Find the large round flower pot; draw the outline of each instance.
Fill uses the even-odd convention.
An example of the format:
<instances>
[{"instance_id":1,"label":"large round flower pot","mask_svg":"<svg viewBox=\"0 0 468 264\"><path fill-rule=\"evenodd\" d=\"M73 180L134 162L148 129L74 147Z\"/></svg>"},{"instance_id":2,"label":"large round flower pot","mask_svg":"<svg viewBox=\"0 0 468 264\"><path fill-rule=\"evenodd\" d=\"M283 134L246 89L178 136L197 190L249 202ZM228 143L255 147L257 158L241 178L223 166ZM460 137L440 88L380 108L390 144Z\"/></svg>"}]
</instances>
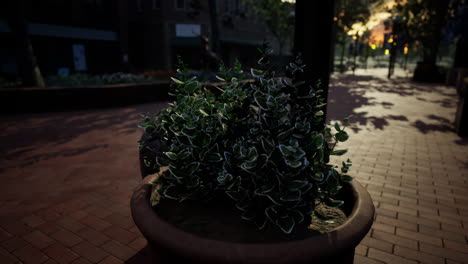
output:
<instances>
[{"instance_id":1,"label":"large round flower pot","mask_svg":"<svg viewBox=\"0 0 468 264\"><path fill-rule=\"evenodd\" d=\"M369 231L373 222L375 209L369 194L362 185L355 181L350 183L351 195L352 210L344 224L327 233L309 237L303 240L295 240L286 242L258 243L243 244L209 239L186 232L160 218L150 204L151 185L147 184L150 177L146 177L134 191L131 201L132 216L135 223L148 242L148 249L151 254L150 258L157 263L217 263L248 264L311 263L353 263L355 248Z\"/></svg>"}]
</instances>

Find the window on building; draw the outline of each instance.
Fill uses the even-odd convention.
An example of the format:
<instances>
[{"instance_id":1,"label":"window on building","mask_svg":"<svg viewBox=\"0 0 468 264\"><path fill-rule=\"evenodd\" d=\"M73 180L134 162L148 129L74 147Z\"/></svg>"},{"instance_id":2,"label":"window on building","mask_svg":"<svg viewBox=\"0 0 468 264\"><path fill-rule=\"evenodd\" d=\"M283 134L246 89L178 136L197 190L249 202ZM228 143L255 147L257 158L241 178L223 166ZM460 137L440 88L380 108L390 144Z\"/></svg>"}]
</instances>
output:
<instances>
[{"instance_id":1,"label":"window on building","mask_svg":"<svg viewBox=\"0 0 468 264\"><path fill-rule=\"evenodd\" d=\"M179 10L184 10L186 9L186 5L185 0L177 0L175 1L176 5L176 9Z\"/></svg>"},{"instance_id":2,"label":"window on building","mask_svg":"<svg viewBox=\"0 0 468 264\"><path fill-rule=\"evenodd\" d=\"M152 9L160 9L161 7L161 1L159 0L152 0Z\"/></svg>"}]
</instances>

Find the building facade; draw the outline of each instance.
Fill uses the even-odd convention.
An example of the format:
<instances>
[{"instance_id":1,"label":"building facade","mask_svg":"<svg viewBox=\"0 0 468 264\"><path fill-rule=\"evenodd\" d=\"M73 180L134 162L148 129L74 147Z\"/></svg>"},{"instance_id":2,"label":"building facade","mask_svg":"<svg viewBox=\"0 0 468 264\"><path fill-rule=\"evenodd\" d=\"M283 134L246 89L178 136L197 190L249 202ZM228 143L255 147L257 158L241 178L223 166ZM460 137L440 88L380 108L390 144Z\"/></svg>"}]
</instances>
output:
<instances>
[{"instance_id":1,"label":"building facade","mask_svg":"<svg viewBox=\"0 0 468 264\"><path fill-rule=\"evenodd\" d=\"M61 71L75 72L80 71L94 73L99 73L116 71L120 62L119 17L119 3L111 0L71 0L67 1L51 0L36 1L32 0L24 0L20 10L3 6L9 1L4 1L0 10L0 72L7 74L12 74L17 71L20 66L17 58L19 53L24 53L19 44L17 35L11 23L26 23L26 28L30 42L39 65L44 75L51 75ZM11 21L19 19L24 21Z\"/></svg>"},{"instance_id":2,"label":"building facade","mask_svg":"<svg viewBox=\"0 0 468 264\"><path fill-rule=\"evenodd\" d=\"M212 41L214 27L217 26L218 56L229 65L237 58L247 64L252 63L257 56L256 51L264 39L274 43L261 19L239 0L216 0L212 6L209 0L45 0L18 0L23 3L21 10L27 33L39 66L44 76L65 73L84 72L94 74L108 73L125 70L175 69L178 54L193 68L200 67L202 48L201 36L205 36ZM11 26L12 21L19 17L16 10L10 10L3 0L0 9L0 75L15 75L21 65L17 55L24 51L18 49L15 36L15 30Z\"/></svg>"},{"instance_id":3,"label":"building facade","mask_svg":"<svg viewBox=\"0 0 468 264\"><path fill-rule=\"evenodd\" d=\"M131 64L142 68L174 69L178 54L190 65L196 68L200 65L202 44L199 36L204 36L210 39L212 46L214 42L213 35L214 25L218 28L219 47L217 51L218 55L225 63L230 64L237 58L244 62L250 63L257 56L256 48L260 46L264 40L273 41L267 29L260 18L256 17L252 10L243 4L241 0L216 0L214 6L210 6L210 0L138 0L129 2L128 31L128 43L126 44ZM212 20L212 14L210 8L214 8L216 20Z\"/></svg>"}]
</instances>

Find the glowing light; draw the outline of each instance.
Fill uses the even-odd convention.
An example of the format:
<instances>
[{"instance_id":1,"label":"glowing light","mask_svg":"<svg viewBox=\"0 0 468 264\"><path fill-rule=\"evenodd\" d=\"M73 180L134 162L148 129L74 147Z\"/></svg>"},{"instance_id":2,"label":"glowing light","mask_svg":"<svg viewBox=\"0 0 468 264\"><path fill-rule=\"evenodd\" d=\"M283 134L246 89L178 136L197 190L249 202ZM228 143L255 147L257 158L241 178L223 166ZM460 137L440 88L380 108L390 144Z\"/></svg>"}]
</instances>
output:
<instances>
[{"instance_id":1,"label":"glowing light","mask_svg":"<svg viewBox=\"0 0 468 264\"><path fill-rule=\"evenodd\" d=\"M396 4L396 2L392 0L386 0L386 1L383 6L385 8L389 10L393 8ZM406 3L408 1L399 1L402 3Z\"/></svg>"},{"instance_id":2,"label":"glowing light","mask_svg":"<svg viewBox=\"0 0 468 264\"><path fill-rule=\"evenodd\" d=\"M354 35L353 37L352 35L353 40L356 40L357 38L358 37Z\"/></svg>"},{"instance_id":3,"label":"glowing light","mask_svg":"<svg viewBox=\"0 0 468 264\"><path fill-rule=\"evenodd\" d=\"M365 24L361 23L357 23L352 25L351 29L345 29L348 35L352 36L354 35L358 35L362 36L364 32L369 32L369 39L371 39L373 43L380 45L384 43L384 34L388 32L388 29L385 28L384 21L392 16L392 14L386 11L390 9L396 4L395 0L384 0L383 3L376 3L371 5L371 14L368 20ZM400 0L400 3L404 4L408 0ZM359 32L363 32L360 35Z\"/></svg>"},{"instance_id":4,"label":"glowing light","mask_svg":"<svg viewBox=\"0 0 468 264\"><path fill-rule=\"evenodd\" d=\"M384 23L385 20L391 17L391 13L387 12L387 7L392 4L395 0L385 0L384 3L378 3L371 5L371 15L365 26L370 30L370 39L372 39L380 46L384 41L384 34L386 30ZM406 0L401 0L404 1Z\"/></svg>"},{"instance_id":5,"label":"glowing light","mask_svg":"<svg viewBox=\"0 0 468 264\"><path fill-rule=\"evenodd\" d=\"M405 55L408 54L409 51L408 44L405 44L403 51Z\"/></svg>"},{"instance_id":6,"label":"glowing light","mask_svg":"<svg viewBox=\"0 0 468 264\"><path fill-rule=\"evenodd\" d=\"M389 38L388 41L388 43L393 43L393 38Z\"/></svg>"},{"instance_id":7,"label":"glowing light","mask_svg":"<svg viewBox=\"0 0 468 264\"><path fill-rule=\"evenodd\" d=\"M379 13L372 14L369 18L368 22L366 23L366 27L370 29L368 30L371 30L380 25L384 20L389 18L392 15L388 12L377 12Z\"/></svg>"},{"instance_id":8,"label":"glowing light","mask_svg":"<svg viewBox=\"0 0 468 264\"><path fill-rule=\"evenodd\" d=\"M351 36L355 36L357 35L361 36L367 31L367 27L363 24L359 22L352 25L350 30L346 33Z\"/></svg>"},{"instance_id":9,"label":"glowing light","mask_svg":"<svg viewBox=\"0 0 468 264\"><path fill-rule=\"evenodd\" d=\"M376 44L372 44L370 45L372 50L375 50L377 48Z\"/></svg>"},{"instance_id":10,"label":"glowing light","mask_svg":"<svg viewBox=\"0 0 468 264\"><path fill-rule=\"evenodd\" d=\"M389 49L385 49L385 55L389 55L390 53Z\"/></svg>"},{"instance_id":11,"label":"glowing light","mask_svg":"<svg viewBox=\"0 0 468 264\"><path fill-rule=\"evenodd\" d=\"M339 19L336 17L334 17L333 20L336 21Z\"/></svg>"}]
</instances>

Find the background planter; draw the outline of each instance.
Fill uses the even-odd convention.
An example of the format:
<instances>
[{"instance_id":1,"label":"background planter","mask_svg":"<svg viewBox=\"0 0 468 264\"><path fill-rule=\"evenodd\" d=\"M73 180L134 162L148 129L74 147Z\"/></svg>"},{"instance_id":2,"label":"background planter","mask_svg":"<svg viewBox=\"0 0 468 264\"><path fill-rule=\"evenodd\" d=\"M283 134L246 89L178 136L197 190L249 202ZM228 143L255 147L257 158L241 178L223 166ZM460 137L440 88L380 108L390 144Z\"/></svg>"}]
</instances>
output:
<instances>
[{"instance_id":1,"label":"background planter","mask_svg":"<svg viewBox=\"0 0 468 264\"><path fill-rule=\"evenodd\" d=\"M421 62L417 62L417 65L415 69L413 77L413 81L419 82L438 83L443 83L445 78L443 77L445 76L441 71L434 63L429 63L423 62L419 61Z\"/></svg>"},{"instance_id":2,"label":"background planter","mask_svg":"<svg viewBox=\"0 0 468 264\"><path fill-rule=\"evenodd\" d=\"M71 86L73 87L53 87L39 88L35 87L17 88L0 88L0 113L14 113L58 111L77 110L84 109L114 107L123 106L132 104L164 101L168 99L169 82L158 82L154 83L136 83L105 85Z\"/></svg>"},{"instance_id":3,"label":"background planter","mask_svg":"<svg viewBox=\"0 0 468 264\"><path fill-rule=\"evenodd\" d=\"M267 264L282 263L353 263L354 250L370 229L373 221L375 210L369 194L360 184L355 181L351 183L354 208L345 223L329 233L308 238L303 240L275 243L244 244L206 239L183 231L162 220L151 207L149 201L151 186L147 184L150 177L146 177L136 189L132 197L131 203L132 215L136 225L148 241L148 249L159 262L158 263L183 263L263 263Z\"/></svg>"}]
</instances>

